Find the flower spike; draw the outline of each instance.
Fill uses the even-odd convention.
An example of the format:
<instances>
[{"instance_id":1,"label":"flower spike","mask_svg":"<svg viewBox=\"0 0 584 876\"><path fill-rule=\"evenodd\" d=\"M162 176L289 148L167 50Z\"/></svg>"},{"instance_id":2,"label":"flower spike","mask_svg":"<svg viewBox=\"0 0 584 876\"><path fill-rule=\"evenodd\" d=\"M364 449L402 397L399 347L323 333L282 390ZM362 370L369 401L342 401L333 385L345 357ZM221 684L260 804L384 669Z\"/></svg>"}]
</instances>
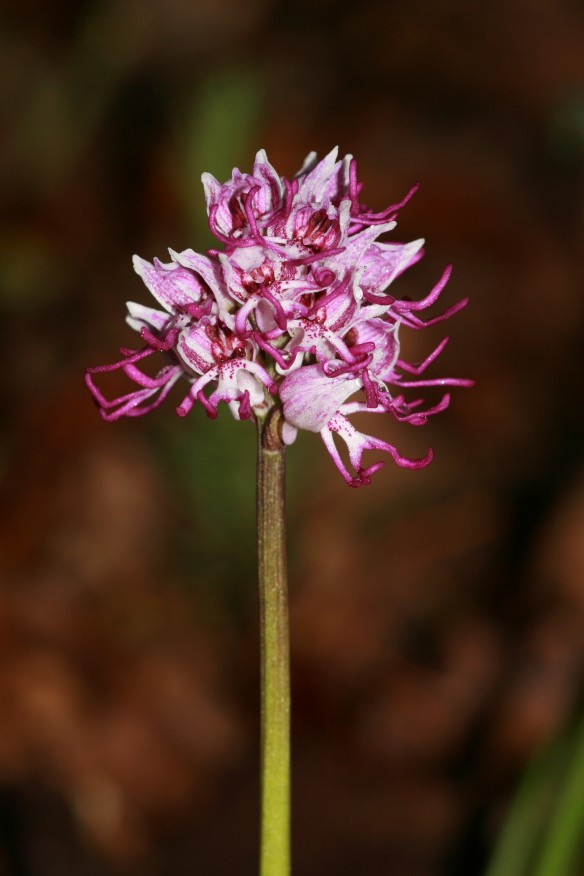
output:
<instances>
[{"instance_id":1,"label":"flower spike","mask_svg":"<svg viewBox=\"0 0 584 876\"><path fill-rule=\"evenodd\" d=\"M214 420L223 401L237 420L263 418L275 405L281 409L281 438L291 444L300 429L318 432L344 480L352 487L366 486L385 462L363 463L366 450L387 454L398 466L415 469L429 465L433 452L420 459L404 458L392 444L356 430L347 417L357 413L390 414L396 422L419 426L449 406L449 392L436 401L406 400L402 391L419 387L468 387L473 382L456 377L425 377L446 346L446 337L418 363L409 363L401 353L400 331L420 330L450 318L468 303L464 298L434 317L421 316L439 300L452 273L449 265L428 295L413 301L393 290L396 280L423 256L423 238L404 244L379 239L394 230L398 214L418 189L416 185L399 201L376 213L361 202L356 160L349 154L340 160L336 148L320 160L311 152L294 179L280 178L262 149L257 153L251 174L234 169L230 180L223 184L206 172L202 177L210 228L219 244L205 253L170 250L170 263L134 257L134 267L160 309L128 301L127 324L141 336L142 349L121 349L122 359L114 364L86 369L87 385L105 420L139 416L157 408L181 380L188 384L175 409L184 418L198 402ZM96 383L96 374L121 370L132 385L127 393L108 400ZM169 361L153 377L143 372L141 363L156 353ZM343 460L336 442L345 444L349 464Z\"/></svg>"}]
</instances>

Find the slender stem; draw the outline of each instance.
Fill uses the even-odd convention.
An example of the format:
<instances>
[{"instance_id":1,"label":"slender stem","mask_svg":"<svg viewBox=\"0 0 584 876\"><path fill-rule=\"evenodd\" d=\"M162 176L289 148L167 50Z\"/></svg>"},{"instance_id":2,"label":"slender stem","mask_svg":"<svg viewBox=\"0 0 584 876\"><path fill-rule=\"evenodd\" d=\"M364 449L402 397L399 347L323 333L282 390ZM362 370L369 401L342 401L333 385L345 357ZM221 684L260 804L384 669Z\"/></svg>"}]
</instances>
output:
<instances>
[{"instance_id":1,"label":"slender stem","mask_svg":"<svg viewBox=\"0 0 584 876\"><path fill-rule=\"evenodd\" d=\"M277 416L272 416L258 423L257 489L257 519L261 662L261 825L260 876L287 876L290 872L290 709L289 642L284 509L285 465L284 448L277 433Z\"/></svg>"}]
</instances>

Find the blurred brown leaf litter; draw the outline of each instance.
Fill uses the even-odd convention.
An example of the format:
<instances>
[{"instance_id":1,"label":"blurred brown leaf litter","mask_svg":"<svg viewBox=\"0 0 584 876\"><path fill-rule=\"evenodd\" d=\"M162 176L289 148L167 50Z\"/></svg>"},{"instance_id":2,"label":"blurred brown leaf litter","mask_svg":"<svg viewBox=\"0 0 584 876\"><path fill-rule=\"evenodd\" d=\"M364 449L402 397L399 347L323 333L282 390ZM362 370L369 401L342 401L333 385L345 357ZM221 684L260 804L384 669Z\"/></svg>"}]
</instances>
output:
<instances>
[{"instance_id":1,"label":"blurred brown leaf litter","mask_svg":"<svg viewBox=\"0 0 584 876\"><path fill-rule=\"evenodd\" d=\"M177 422L170 404L149 419L105 427L82 388L82 369L134 341L123 325L124 300L144 295L129 263L132 252L164 258L165 247L206 246L198 176L203 169L225 177L233 164L246 168L261 145L282 173L291 174L311 148L322 153L336 143L357 155L368 201L378 207L420 180L421 190L400 216L399 239L427 238L426 259L400 280L399 293L420 298L450 259L456 265L446 301L469 294L472 302L453 322L444 368L477 379L474 390L457 394L447 415L412 436L384 427L405 454L435 448L432 468L412 475L386 467L374 487L353 492L340 483L318 441L306 438L288 454L294 717L294 863L297 876L440 876L483 872L513 789L532 756L581 708L584 652L584 485L582 463L582 285L584 110L584 24L580 7L570 0L479 4L349 2L289 5L260 2L26 2L7 7L1 39L6 74L0 80L2 227L3 480L0 612L0 875L255 873L257 804L257 674L253 542L253 434L226 417ZM407 341L420 359L428 352L417 335Z\"/></svg>"}]
</instances>

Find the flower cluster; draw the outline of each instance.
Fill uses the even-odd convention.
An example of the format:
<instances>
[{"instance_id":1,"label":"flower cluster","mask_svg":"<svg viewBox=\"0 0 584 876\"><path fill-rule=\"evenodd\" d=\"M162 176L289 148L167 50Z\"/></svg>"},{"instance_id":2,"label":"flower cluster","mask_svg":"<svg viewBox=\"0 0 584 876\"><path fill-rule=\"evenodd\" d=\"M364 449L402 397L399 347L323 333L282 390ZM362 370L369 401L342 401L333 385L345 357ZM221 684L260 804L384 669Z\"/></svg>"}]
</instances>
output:
<instances>
[{"instance_id":1,"label":"flower cluster","mask_svg":"<svg viewBox=\"0 0 584 876\"><path fill-rule=\"evenodd\" d=\"M220 401L226 402L236 420L263 416L276 404L283 410L281 438L291 444L300 428L319 433L345 481L354 488L368 483L383 461L364 467L361 457L368 449L387 452L400 467L419 468L431 462L431 451L422 459L405 459L391 444L358 431L346 417L357 412L388 413L398 421L420 426L450 404L446 393L437 404L424 408L420 398L406 403L402 391L414 386L469 386L471 381L447 378L428 380L421 375L446 346L445 338L421 364L410 365L400 357L400 328L420 329L448 318L467 303L463 300L429 320L418 315L437 301L451 273L449 266L433 289L420 301L399 300L386 290L398 276L421 258L423 239L407 244L380 242L379 237L395 228L397 213L413 194L377 213L360 203L355 161L350 155L338 161L336 149L319 162L312 152L293 181L279 177L262 149L257 155L251 175L236 170L223 186L211 174L202 174L211 231L223 246L201 254L189 249L179 253L170 250L170 263L134 258L134 267L162 310L128 302L128 324L139 333L145 345L139 350L122 349L121 362L87 369L86 381L106 420L142 415L157 407L181 377L188 381L188 391L176 410L184 417L198 400L213 419ZM113 400L106 399L94 382L93 374L120 369L137 385L133 391ZM154 377L144 373L139 364L159 350L170 360ZM352 472L341 456L334 435L346 442Z\"/></svg>"}]
</instances>

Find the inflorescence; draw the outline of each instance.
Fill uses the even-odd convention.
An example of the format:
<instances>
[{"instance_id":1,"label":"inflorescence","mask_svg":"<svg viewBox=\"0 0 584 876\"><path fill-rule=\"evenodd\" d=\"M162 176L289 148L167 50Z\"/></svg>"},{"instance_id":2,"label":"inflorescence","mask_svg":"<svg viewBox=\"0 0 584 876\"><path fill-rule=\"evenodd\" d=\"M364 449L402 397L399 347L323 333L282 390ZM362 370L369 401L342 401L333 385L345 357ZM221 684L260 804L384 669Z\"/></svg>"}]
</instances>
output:
<instances>
[{"instance_id":1,"label":"inflorescence","mask_svg":"<svg viewBox=\"0 0 584 876\"><path fill-rule=\"evenodd\" d=\"M357 412L389 413L399 422L421 425L450 404L448 392L435 405L425 408L421 399L406 402L402 391L414 387L472 385L472 381L452 378L426 379L422 374L444 349L448 339L444 338L423 362L414 366L400 358L400 328L421 329L447 319L467 304L466 298L434 318L423 320L419 314L437 301L450 276L450 266L427 296L418 301L400 300L386 291L394 280L422 257L423 239L406 244L379 242L378 238L395 227L398 211L416 191L415 186L402 201L376 213L360 203L355 161L350 155L338 161L336 148L320 162L312 152L293 181L278 176L263 150L257 153L252 175L234 170L231 180L222 185L210 174L202 174L211 231L224 247L201 254L189 249L179 253L170 250L171 262L148 262L135 256L133 266L163 310L128 302L127 324L140 333L144 346L139 350L122 349L119 363L86 369L86 381L105 420L142 415L158 407L181 377L190 385L176 412L185 417L198 400L213 419L220 401L225 401L236 419L262 417L277 404L282 412L281 439L292 444L299 428L319 433L345 481L354 488L368 483L383 461L363 467L362 454L369 449L387 452L399 466L419 469L432 461L431 449L423 459L405 459L392 444L358 431L346 417ZM137 385L133 391L112 400L106 399L93 380L93 374L121 369ZM141 370L140 363L158 351L171 360L153 377ZM352 472L341 457L333 435L346 442Z\"/></svg>"}]
</instances>

